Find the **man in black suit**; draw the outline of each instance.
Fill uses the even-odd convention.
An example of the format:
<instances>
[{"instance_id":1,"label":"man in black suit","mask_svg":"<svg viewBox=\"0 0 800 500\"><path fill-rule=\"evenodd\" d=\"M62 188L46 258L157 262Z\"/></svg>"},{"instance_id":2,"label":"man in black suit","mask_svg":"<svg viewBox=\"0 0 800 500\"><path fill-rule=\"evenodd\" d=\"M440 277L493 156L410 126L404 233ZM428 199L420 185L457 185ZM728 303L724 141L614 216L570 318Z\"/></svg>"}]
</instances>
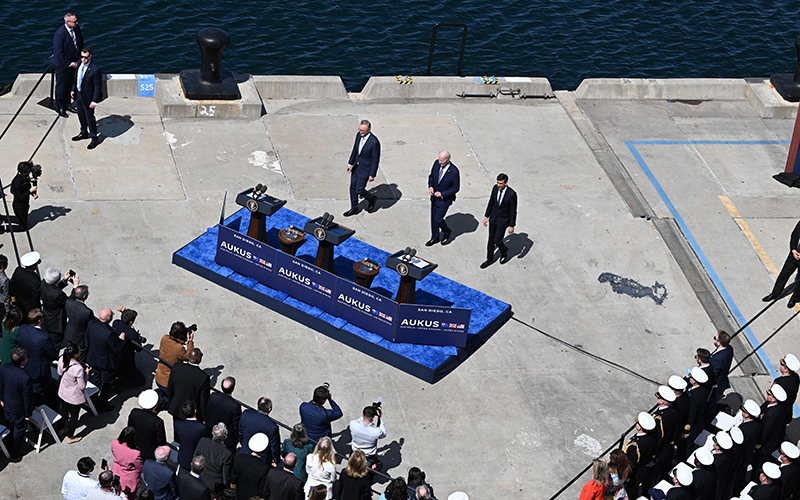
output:
<instances>
[{"instance_id":1,"label":"man in black suit","mask_svg":"<svg viewBox=\"0 0 800 500\"><path fill-rule=\"evenodd\" d=\"M280 454L281 443L278 425L268 416L272 409L272 401L266 397L261 397L257 404L258 412L251 409L246 410L241 416L239 428L239 441L241 444L240 453L249 454L250 450L248 446L249 441L252 436L258 433L262 433L268 436L269 440L269 447L262 455L262 460L266 463L271 463L275 465L280 461Z\"/></svg>"},{"instance_id":2,"label":"man in black suit","mask_svg":"<svg viewBox=\"0 0 800 500\"><path fill-rule=\"evenodd\" d=\"M351 208L342 215L348 217L359 213L358 200L360 196L368 201L368 212L372 212L377 201L377 196L370 194L366 188L367 182L372 182L377 174L380 158L380 142L371 132L371 123L367 120L361 120L359 128L351 154L348 161L347 172L351 174L350 185L350 194Z\"/></svg>"},{"instance_id":3,"label":"man in black suit","mask_svg":"<svg viewBox=\"0 0 800 500\"><path fill-rule=\"evenodd\" d=\"M20 260L21 266L16 269L10 280L10 293L13 301L23 314L23 318L27 317L28 311L35 308L41 308L40 297L40 285L41 281L38 275L37 266L41 261L39 252L30 252L23 255Z\"/></svg>"},{"instance_id":4,"label":"man in black suit","mask_svg":"<svg viewBox=\"0 0 800 500\"><path fill-rule=\"evenodd\" d=\"M121 312L121 320L115 320L112 325L115 331L124 334L124 345L117 375L119 384L128 385L134 387L139 387L145 385L146 381L146 377L137 367L135 361L136 353L142 351L142 346L147 340L139 334L139 332L132 327L138 315L137 311L123 307L121 307L117 310Z\"/></svg>"},{"instance_id":5,"label":"man in black suit","mask_svg":"<svg viewBox=\"0 0 800 500\"><path fill-rule=\"evenodd\" d=\"M211 491L205 484L200 477L206 466L206 460L204 456L200 455L196 455L191 461L191 465L190 472L179 468L176 478L176 482L181 500L211 500L212 496Z\"/></svg>"},{"instance_id":6,"label":"man in black suit","mask_svg":"<svg viewBox=\"0 0 800 500\"><path fill-rule=\"evenodd\" d=\"M296 477L293 472L297 461L297 456L293 453L289 453L284 458L282 467L272 467L267 474L266 479L263 496L264 500L302 500L304 496L304 485L303 481Z\"/></svg>"},{"instance_id":7,"label":"man in black suit","mask_svg":"<svg viewBox=\"0 0 800 500\"><path fill-rule=\"evenodd\" d=\"M84 139L91 138L88 149L94 149L99 143L97 136L97 128L95 114L96 105L102 100L102 76L101 69L93 62L90 49L84 47L81 52L81 64L77 70L71 94L75 98L81 129L79 135L73 137L72 141L79 141Z\"/></svg>"},{"instance_id":8,"label":"man in black suit","mask_svg":"<svg viewBox=\"0 0 800 500\"><path fill-rule=\"evenodd\" d=\"M107 308L100 311L99 318L92 319L87 327L86 336L88 347L86 361L92 368L89 374L90 380L101 389L97 397L97 411L111 411L114 407L108 403L113 383L116 377L116 372L120 355L124 344L124 334L118 334L110 325L113 318L113 312Z\"/></svg>"},{"instance_id":9,"label":"man in black suit","mask_svg":"<svg viewBox=\"0 0 800 500\"><path fill-rule=\"evenodd\" d=\"M13 350L11 356L11 364L7 363L0 367L0 401L2 405L6 420L12 427L15 450L10 450L13 456L19 456L25 447L25 433L27 429L27 423L31 418L34 408L33 382L24 367L28 359L28 353L23 349L18 347Z\"/></svg>"},{"instance_id":10,"label":"man in black suit","mask_svg":"<svg viewBox=\"0 0 800 500\"><path fill-rule=\"evenodd\" d=\"M132 409L129 415L127 425L136 429L136 444L141 452L142 460L155 459L155 450L160 446L166 445L166 437L164 421L160 418L154 410L158 402L158 394L153 390L149 389L142 392L138 398L138 403L141 408L136 408Z\"/></svg>"},{"instance_id":11,"label":"man in black suit","mask_svg":"<svg viewBox=\"0 0 800 500\"><path fill-rule=\"evenodd\" d=\"M32 309L27 316L27 324L20 326L19 339L19 346L28 352L28 360L25 367L33 382L34 402L37 406L43 404L45 399L45 393L51 374L50 365L58 356L51 337L41 329L43 316L40 309Z\"/></svg>"},{"instance_id":12,"label":"man in black suit","mask_svg":"<svg viewBox=\"0 0 800 500\"><path fill-rule=\"evenodd\" d=\"M198 348L194 348L188 352L188 363L176 362L171 371L167 387L167 392L170 403L168 411L176 420L184 418L181 408L184 401L193 400L197 406L197 419L201 422L206 423L206 419L210 390L210 376L203 371L199 366L202 360L202 351Z\"/></svg>"},{"instance_id":13,"label":"man in black suit","mask_svg":"<svg viewBox=\"0 0 800 500\"><path fill-rule=\"evenodd\" d=\"M790 251L784 264L777 278L774 286L772 292L761 299L765 302L770 302L779 298L783 292L785 286L789 279L800 266L800 222L798 222L791 234L789 249ZM796 303L800 302L800 286L795 288L787 305L788 308L793 308Z\"/></svg>"},{"instance_id":14,"label":"man in black suit","mask_svg":"<svg viewBox=\"0 0 800 500\"><path fill-rule=\"evenodd\" d=\"M232 393L235 387L235 381L234 377L226 377L221 383L222 393L216 392L210 395L208 405L208 410L206 419L207 433L206 435L210 436L212 427L217 423L221 422L225 423L229 431L228 435L224 443L230 449L235 452L238 441L239 433L239 423L242 412L241 405L232 398Z\"/></svg>"},{"instance_id":15,"label":"man in black suit","mask_svg":"<svg viewBox=\"0 0 800 500\"><path fill-rule=\"evenodd\" d=\"M159 446L155 452L155 459L145 459L141 476L145 486L151 490L154 495L154 500L174 500L178 498L178 493L175 478L175 471L171 469L167 463L171 449L167 446Z\"/></svg>"},{"instance_id":16,"label":"man in black suit","mask_svg":"<svg viewBox=\"0 0 800 500\"><path fill-rule=\"evenodd\" d=\"M451 161L451 154L447 151L441 151L433 164L428 180L429 191L431 203L431 239L424 245L431 246L441 241L443 245L448 244L452 231L445 222L445 217L449 208L456 199L456 194L460 188L460 175L457 167Z\"/></svg>"},{"instance_id":17,"label":"man in black suit","mask_svg":"<svg viewBox=\"0 0 800 500\"><path fill-rule=\"evenodd\" d=\"M191 470L191 463L195 449L200 439L206 436L206 426L196 419L196 403L192 400L188 400L183 403L181 407L185 419L174 419L174 439L180 446L178 452L177 461L179 465L187 470Z\"/></svg>"},{"instance_id":18,"label":"man in black suit","mask_svg":"<svg viewBox=\"0 0 800 500\"><path fill-rule=\"evenodd\" d=\"M79 278L77 274L71 276L67 273L62 276L59 267L50 267L45 270L44 278L40 285L40 294L42 305L42 312L43 316L42 329L48 333L53 340L56 350L60 350L64 337L67 319L66 312L64 307L68 298L62 291L71 280L73 286L79 286Z\"/></svg>"},{"instance_id":19,"label":"man in black suit","mask_svg":"<svg viewBox=\"0 0 800 500\"><path fill-rule=\"evenodd\" d=\"M731 338L729 334L723 330L719 330L714 339L715 350L711 355L709 362L714 371L715 381L715 385L713 392L715 398L715 402L723 397L725 390L730 387L728 376L733 358L733 347L729 345Z\"/></svg>"},{"instance_id":20,"label":"man in black suit","mask_svg":"<svg viewBox=\"0 0 800 500\"><path fill-rule=\"evenodd\" d=\"M230 481L234 457L233 454L223 443L227 435L227 429L223 423L218 423L212 428L212 438L205 437L201 438L195 450L195 455L203 455L206 459L206 465L204 470L200 476L205 484L211 489L216 492L221 490L229 485Z\"/></svg>"},{"instance_id":21,"label":"man in black suit","mask_svg":"<svg viewBox=\"0 0 800 500\"><path fill-rule=\"evenodd\" d=\"M56 81L55 92L55 103L58 114L63 117L67 117L66 111L69 107L70 101L70 92L75 76L75 72L80 60L80 52L83 47L83 39L76 15L67 12L64 16L64 24L56 30L53 40L53 55L50 59L50 64L54 69Z\"/></svg>"},{"instance_id":22,"label":"man in black suit","mask_svg":"<svg viewBox=\"0 0 800 500\"><path fill-rule=\"evenodd\" d=\"M89 295L88 285L79 285L73 289L72 293L65 303L65 310L68 321L65 328L64 341L70 343L77 345L81 348L82 354L80 359L83 361L87 353L87 346L86 333L89 323L94 317L93 312L85 303Z\"/></svg>"},{"instance_id":23,"label":"man in black suit","mask_svg":"<svg viewBox=\"0 0 800 500\"><path fill-rule=\"evenodd\" d=\"M504 173L500 173L497 177L497 183L493 188L487 206L483 223L484 227L489 227L487 254L487 260L479 266L484 269L494 262L494 253L495 247L500 249L501 256L500 263L504 265L508 260L508 247L502 242L507 228L509 235L514 232L516 222L517 204L517 194L512 188L508 187L508 176Z\"/></svg>"},{"instance_id":24,"label":"man in black suit","mask_svg":"<svg viewBox=\"0 0 800 500\"><path fill-rule=\"evenodd\" d=\"M236 486L237 496L237 500L248 500L252 497L260 497L264 489L267 474L271 467L262 461L261 455L267 447L269 440L265 434L261 433L257 433L250 438L248 445L251 451L250 454L240 454L236 456L231 475L230 483Z\"/></svg>"}]
</instances>

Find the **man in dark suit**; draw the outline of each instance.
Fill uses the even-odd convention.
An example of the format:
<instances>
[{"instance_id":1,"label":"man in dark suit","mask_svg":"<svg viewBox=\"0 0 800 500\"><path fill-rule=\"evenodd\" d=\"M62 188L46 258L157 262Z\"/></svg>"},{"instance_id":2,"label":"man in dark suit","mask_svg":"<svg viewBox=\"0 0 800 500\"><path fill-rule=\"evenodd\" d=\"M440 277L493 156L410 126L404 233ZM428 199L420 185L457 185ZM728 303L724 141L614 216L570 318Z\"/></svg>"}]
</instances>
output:
<instances>
[{"instance_id":1,"label":"man in dark suit","mask_svg":"<svg viewBox=\"0 0 800 500\"><path fill-rule=\"evenodd\" d=\"M159 446L155 452L155 459L146 459L143 465L142 476L145 486L153 492L154 496L154 500L174 500L178 497L178 493L175 478L175 471L170 468L166 463L171 451L168 446Z\"/></svg>"},{"instance_id":2,"label":"man in dark suit","mask_svg":"<svg viewBox=\"0 0 800 500\"><path fill-rule=\"evenodd\" d=\"M94 149L99 143L97 136L97 128L95 114L96 105L102 100L102 76L101 69L93 62L90 49L84 47L81 52L81 63L77 70L71 94L75 98L81 129L79 135L73 137L72 141L79 141L84 139L91 138L88 149Z\"/></svg>"},{"instance_id":3,"label":"man in dark suit","mask_svg":"<svg viewBox=\"0 0 800 500\"><path fill-rule=\"evenodd\" d=\"M237 496L237 500L248 500L252 497L261 497L265 484L267 474L271 467L262 461L261 455L267 447L269 440L265 434L261 433L257 433L251 437L248 443L250 454L240 454L236 456L232 471L230 483L236 486Z\"/></svg>"},{"instance_id":4,"label":"man in dark suit","mask_svg":"<svg viewBox=\"0 0 800 500\"><path fill-rule=\"evenodd\" d=\"M27 317L28 311L35 308L41 308L40 297L40 285L41 281L38 275L37 266L41 261L39 252L30 252L23 255L20 260L21 266L16 269L10 280L10 293L13 301L23 314L23 318Z\"/></svg>"},{"instance_id":5,"label":"man in dark suit","mask_svg":"<svg viewBox=\"0 0 800 500\"><path fill-rule=\"evenodd\" d=\"M779 298L783 292L785 286L789 279L800 266L800 222L798 222L791 234L789 249L790 251L784 264L777 278L774 286L772 292L761 299L765 302L770 302ZM793 308L796 303L800 302L800 286L794 288L794 290L787 304L787 308Z\"/></svg>"},{"instance_id":6,"label":"man in dark suit","mask_svg":"<svg viewBox=\"0 0 800 500\"><path fill-rule=\"evenodd\" d=\"M70 91L75 78L75 72L80 60L80 52L83 47L83 39L77 18L73 13L66 13L64 17L64 24L56 30L53 40L53 55L50 59L50 64L54 70L56 80L55 91L55 103L58 114L63 117L67 117L66 111L69 107L70 101Z\"/></svg>"},{"instance_id":7,"label":"man in dark suit","mask_svg":"<svg viewBox=\"0 0 800 500\"><path fill-rule=\"evenodd\" d=\"M235 381L234 377L226 377L222 382L222 393L216 392L210 395L209 399L207 416L206 421L207 431L206 435L210 436L212 427L217 423L221 422L225 423L229 431L228 435L224 443L230 449L235 452L236 446L238 442L239 432L239 423L242 412L241 405L232 398L232 393L235 387Z\"/></svg>"},{"instance_id":8,"label":"man in dark suit","mask_svg":"<svg viewBox=\"0 0 800 500\"><path fill-rule=\"evenodd\" d=\"M205 468L200 476L205 484L212 490L216 492L229 485L230 481L233 463L233 454L223 443L227 435L227 429L223 423L218 423L212 428L212 438L205 437L201 438L195 450L195 455L203 455L206 460L206 464Z\"/></svg>"},{"instance_id":9,"label":"man in dark suit","mask_svg":"<svg viewBox=\"0 0 800 500\"><path fill-rule=\"evenodd\" d=\"M13 456L19 456L25 447L25 433L27 429L27 423L30 419L34 410L33 382L24 367L28 360L28 355L25 349L17 347L13 350L11 356L11 363L7 363L0 367L0 401L2 405L6 420L12 426L13 440L16 449L10 450Z\"/></svg>"},{"instance_id":10,"label":"man in dark suit","mask_svg":"<svg viewBox=\"0 0 800 500\"><path fill-rule=\"evenodd\" d=\"M56 267L48 267L45 272L44 278L41 282L40 287L40 296L42 304L42 312L43 316L42 329L48 333L53 340L56 350L60 350L63 340L67 319L66 312L64 307L68 298L66 294L62 292L69 282L71 277L73 286L79 285L79 278L77 274L70 276L67 274L61 275L60 269Z\"/></svg>"},{"instance_id":11,"label":"man in dark suit","mask_svg":"<svg viewBox=\"0 0 800 500\"><path fill-rule=\"evenodd\" d=\"M98 411L111 411L114 407L108 403L113 383L116 377L116 371L124 343L124 334L117 334L110 325L113 318L113 312L107 308L100 311L99 318L92 319L87 327L86 336L88 347L86 361L92 368L89 374L90 381L101 389L97 397L96 407Z\"/></svg>"},{"instance_id":12,"label":"man in dark suit","mask_svg":"<svg viewBox=\"0 0 800 500\"><path fill-rule=\"evenodd\" d=\"M123 307L121 307L117 310L121 311L121 320L115 320L112 325L115 331L119 333L124 333L124 344L120 363L117 374L119 383L135 387L140 387L146 384L146 377L137 367L135 361L136 353L142 351L142 344L146 343L146 339L139 334L139 332L132 327L138 315L137 311Z\"/></svg>"},{"instance_id":13,"label":"man in dark suit","mask_svg":"<svg viewBox=\"0 0 800 500\"><path fill-rule=\"evenodd\" d=\"M268 415L272 409L272 401L266 397L261 397L258 401L257 405L258 411L249 409L242 413L239 425L239 441L241 444L240 453L249 454L250 450L248 446L249 441L252 436L258 433L263 433L269 438L269 446L261 456L264 462L276 465L280 458L281 441L278 426Z\"/></svg>"},{"instance_id":14,"label":"man in dark suit","mask_svg":"<svg viewBox=\"0 0 800 500\"><path fill-rule=\"evenodd\" d=\"M171 371L167 387L167 393L170 403L168 411L176 420L184 418L181 407L184 401L193 400L197 406L197 419L205 424L210 392L210 377L198 366L202 360L202 351L198 348L192 348L188 354L188 363L175 363Z\"/></svg>"},{"instance_id":15,"label":"man in dark suit","mask_svg":"<svg viewBox=\"0 0 800 500\"><path fill-rule=\"evenodd\" d=\"M448 244L452 231L445 222L445 217L449 208L456 199L456 194L460 188L460 175L457 167L451 161L451 154L447 151L441 151L433 164L428 180L429 191L431 202L431 239L424 245L431 246L441 241L443 245Z\"/></svg>"},{"instance_id":16,"label":"man in dark suit","mask_svg":"<svg viewBox=\"0 0 800 500\"><path fill-rule=\"evenodd\" d=\"M43 316L39 309L32 309L27 315L27 324L20 326L19 339L19 346L28 352L28 361L25 367L33 382L34 402L37 406L43 404L45 399L45 391L49 382L51 373L50 367L52 362L56 359L57 353L52 340L41 328Z\"/></svg>"},{"instance_id":17,"label":"man in dark suit","mask_svg":"<svg viewBox=\"0 0 800 500\"><path fill-rule=\"evenodd\" d=\"M158 394L153 390L149 389L142 392L138 398L138 403L141 408L133 408L129 416L127 425L133 427L136 431L136 444L140 451L143 460L151 459L155 459L155 450L160 446L166 445L166 437L164 421L160 418L154 410L158 402Z\"/></svg>"},{"instance_id":18,"label":"man in dark suit","mask_svg":"<svg viewBox=\"0 0 800 500\"><path fill-rule=\"evenodd\" d=\"M211 491L205 484L200 476L205 468L206 464L206 460L204 456L200 455L195 455L191 461L190 471L179 469L176 478L176 482L181 500L211 500L212 496Z\"/></svg>"},{"instance_id":19,"label":"man in dark suit","mask_svg":"<svg viewBox=\"0 0 800 500\"><path fill-rule=\"evenodd\" d=\"M94 317L93 312L85 303L89 295L89 291L87 285L81 285L74 288L71 295L67 300L64 307L68 321L65 328L64 341L70 343L77 345L81 348L82 354L80 359L84 361L87 353L87 346L86 333L89 323Z\"/></svg>"},{"instance_id":20,"label":"man in dark suit","mask_svg":"<svg viewBox=\"0 0 800 500\"><path fill-rule=\"evenodd\" d=\"M719 330L714 339L715 350L711 355L709 362L714 371L715 381L715 386L713 393L715 397L715 401L722 398L726 389L730 387L728 376L733 358L733 347L729 345L731 338L729 334L723 330Z\"/></svg>"},{"instance_id":21,"label":"man in dark suit","mask_svg":"<svg viewBox=\"0 0 800 500\"><path fill-rule=\"evenodd\" d=\"M370 194L366 188L367 182L372 182L377 174L380 158L380 142L371 132L371 123L367 120L361 120L359 128L351 154L348 161L347 172L351 174L350 185L350 194L351 208L342 215L347 217L358 214L360 210L358 206L359 196L369 201L367 212L372 212L377 201L377 196Z\"/></svg>"},{"instance_id":22,"label":"man in dark suit","mask_svg":"<svg viewBox=\"0 0 800 500\"><path fill-rule=\"evenodd\" d=\"M508 260L508 247L502 242L507 228L509 235L514 232L516 222L517 206L517 194L512 188L508 187L508 176L504 173L500 173L497 177L497 183L492 189L485 213L484 226L489 228L487 252L487 260L479 266L484 269L494 262L494 253L495 247L500 249L501 256L500 263L504 265Z\"/></svg>"},{"instance_id":23,"label":"man in dark suit","mask_svg":"<svg viewBox=\"0 0 800 500\"><path fill-rule=\"evenodd\" d=\"M264 500L302 500L304 496L304 485L303 481L296 477L293 472L297 462L297 456L293 453L288 453L284 458L282 467L272 467L267 474L265 484L263 496Z\"/></svg>"},{"instance_id":24,"label":"man in dark suit","mask_svg":"<svg viewBox=\"0 0 800 500\"><path fill-rule=\"evenodd\" d=\"M174 439L180 446L178 453L177 460L179 465L187 470L191 470L191 463L195 449L200 439L206 436L206 425L196 420L196 403L192 400L188 400L183 403L181 407L185 419L174 419Z\"/></svg>"}]
</instances>

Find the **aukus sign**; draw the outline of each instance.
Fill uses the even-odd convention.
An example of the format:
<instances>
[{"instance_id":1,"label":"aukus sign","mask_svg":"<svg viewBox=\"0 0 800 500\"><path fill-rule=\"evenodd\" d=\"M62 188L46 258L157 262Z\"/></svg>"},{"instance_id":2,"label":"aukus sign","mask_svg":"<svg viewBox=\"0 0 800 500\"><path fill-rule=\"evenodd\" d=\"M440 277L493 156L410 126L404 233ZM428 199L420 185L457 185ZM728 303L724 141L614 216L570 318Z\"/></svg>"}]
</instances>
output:
<instances>
[{"instance_id":1,"label":"aukus sign","mask_svg":"<svg viewBox=\"0 0 800 500\"><path fill-rule=\"evenodd\" d=\"M414 304L400 304L382 295L319 268L308 262L277 250L270 246L219 224L215 261L219 264L312 306L393 342L448 346L465 347L471 313L470 309Z\"/></svg>"}]
</instances>

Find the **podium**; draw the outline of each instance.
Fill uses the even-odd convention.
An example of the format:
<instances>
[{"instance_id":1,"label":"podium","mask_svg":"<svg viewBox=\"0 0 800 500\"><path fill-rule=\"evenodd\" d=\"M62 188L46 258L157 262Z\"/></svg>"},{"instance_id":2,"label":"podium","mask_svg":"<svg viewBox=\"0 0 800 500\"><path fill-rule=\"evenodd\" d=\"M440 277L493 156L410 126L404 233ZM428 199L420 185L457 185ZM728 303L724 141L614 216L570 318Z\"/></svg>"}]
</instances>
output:
<instances>
[{"instance_id":1,"label":"podium","mask_svg":"<svg viewBox=\"0 0 800 500\"><path fill-rule=\"evenodd\" d=\"M282 251L292 256L296 255L296 252L300 245L304 242L306 233L298 228L291 226L291 227L280 230L278 235Z\"/></svg>"},{"instance_id":2,"label":"podium","mask_svg":"<svg viewBox=\"0 0 800 500\"><path fill-rule=\"evenodd\" d=\"M251 212L251 217L247 233L247 236L267 244L267 236L265 220L286 204L286 200L281 200L265 194L256 198L253 195L255 188L250 188L237 195L236 200L237 204L246 208Z\"/></svg>"},{"instance_id":3,"label":"podium","mask_svg":"<svg viewBox=\"0 0 800 500\"><path fill-rule=\"evenodd\" d=\"M385 266L396 271L401 277L400 283L395 301L399 303L415 304L415 291L417 281L422 280L435 269L439 266L422 258L416 257L406 260L405 252L401 250L389 256L385 262Z\"/></svg>"},{"instance_id":4,"label":"podium","mask_svg":"<svg viewBox=\"0 0 800 500\"><path fill-rule=\"evenodd\" d=\"M356 231L336 223L324 221L322 217L318 217L307 222L304 226L304 232L313 234L319 242L319 245L315 262L316 266L329 272L335 275L334 262L334 246L338 245L346 240L356 232Z\"/></svg>"},{"instance_id":5,"label":"podium","mask_svg":"<svg viewBox=\"0 0 800 500\"><path fill-rule=\"evenodd\" d=\"M355 278L356 284L365 288L370 288L375 277L378 273L381 267L375 262L368 259L364 259L353 264L353 271Z\"/></svg>"}]
</instances>

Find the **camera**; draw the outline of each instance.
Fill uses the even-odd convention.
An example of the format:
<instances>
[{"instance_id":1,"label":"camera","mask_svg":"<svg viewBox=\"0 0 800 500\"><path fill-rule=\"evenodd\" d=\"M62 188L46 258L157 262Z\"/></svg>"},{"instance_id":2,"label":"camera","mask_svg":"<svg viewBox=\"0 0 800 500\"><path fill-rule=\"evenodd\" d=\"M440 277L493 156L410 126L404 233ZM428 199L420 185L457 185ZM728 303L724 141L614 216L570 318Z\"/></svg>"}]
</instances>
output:
<instances>
[{"instance_id":1,"label":"camera","mask_svg":"<svg viewBox=\"0 0 800 500\"><path fill-rule=\"evenodd\" d=\"M42 166L38 164L35 164L31 169L31 179L30 181L32 186L37 186L38 184L38 179L42 174Z\"/></svg>"},{"instance_id":2,"label":"camera","mask_svg":"<svg viewBox=\"0 0 800 500\"><path fill-rule=\"evenodd\" d=\"M380 411L381 410L382 402L382 397L379 397L377 401L372 403L371 405L376 411Z\"/></svg>"},{"instance_id":3,"label":"camera","mask_svg":"<svg viewBox=\"0 0 800 500\"><path fill-rule=\"evenodd\" d=\"M197 324L193 324L187 327L187 332L191 332L192 333L196 332L197 328Z\"/></svg>"},{"instance_id":4,"label":"camera","mask_svg":"<svg viewBox=\"0 0 800 500\"><path fill-rule=\"evenodd\" d=\"M76 274L75 271L70 269L68 272L68 275L67 282L74 284L74 278Z\"/></svg>"}]
</instances>

